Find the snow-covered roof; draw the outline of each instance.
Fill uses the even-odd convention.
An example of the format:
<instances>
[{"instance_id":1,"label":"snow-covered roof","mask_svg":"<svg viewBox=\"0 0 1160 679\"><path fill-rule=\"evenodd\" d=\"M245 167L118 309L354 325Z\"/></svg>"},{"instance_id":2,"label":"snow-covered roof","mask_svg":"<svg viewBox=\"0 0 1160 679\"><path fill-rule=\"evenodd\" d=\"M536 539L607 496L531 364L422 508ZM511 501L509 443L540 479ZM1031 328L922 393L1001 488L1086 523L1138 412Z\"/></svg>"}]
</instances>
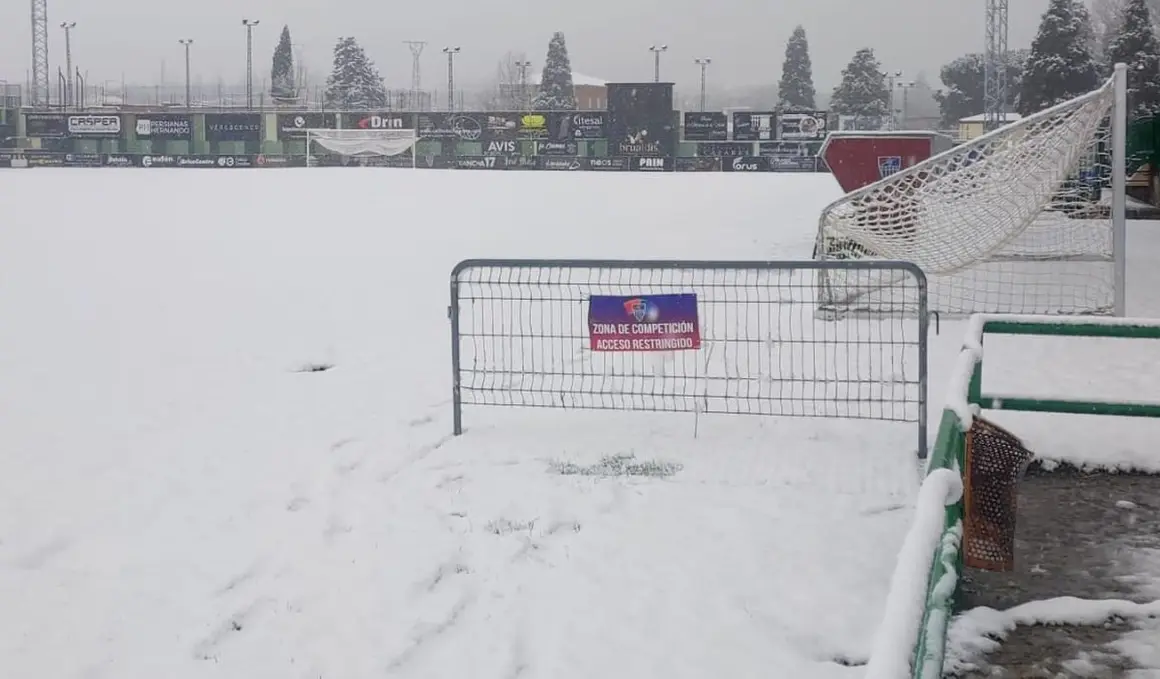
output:
<instances>
[{"instance_id":1,"label":"snow-covered roof","mask_svg":"<svg viewBox=\"0 0 1160 679\"><path fill-rule=\"evenodd\" d=\"M573 72L572 75L573 86L592 86L603 87L609 82L605 79L597 78Z\"/></svg>"},{"instance_id":2,"label":"snow-covered roof","mask_svg":"<svg viewBox=\"0 0 1160 679\"><path fill-rule=\"evenodd\" d=\"M964 123L979 122L984 122L986 118L986 114L980 114L962 118L958 121ZM1016 113L1006 113L1004 117L1005 122L1012 122L1020 120L1022 116Z\"/></svg>"}]
</instances>

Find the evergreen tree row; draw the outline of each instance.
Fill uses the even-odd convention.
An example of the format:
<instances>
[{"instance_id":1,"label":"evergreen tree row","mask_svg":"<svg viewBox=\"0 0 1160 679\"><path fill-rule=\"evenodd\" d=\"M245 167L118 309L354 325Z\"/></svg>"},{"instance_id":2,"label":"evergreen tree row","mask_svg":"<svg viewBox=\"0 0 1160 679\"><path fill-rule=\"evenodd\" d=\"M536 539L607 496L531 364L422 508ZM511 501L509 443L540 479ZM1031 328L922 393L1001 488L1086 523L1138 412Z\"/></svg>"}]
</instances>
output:
<instances>
[{"instance_id":1,"label":"evergreen tree row","mask_svg":"<svg viewBox=\"0 0 1160 679\"><path fill-rule=\"evenodd\" d=\"M1096 23L1081 0L1050 0L1030 49L1011 51L1006 67L1010 110L1027 115L1092 90L1110 74L1111 64L1122 62L1129 66L1128 83L1130 105L1140 114L1160 112L1160 46L1155 27L1159 19L1149 7L1160 0L1097 0L1095 6L1100 14ZM328 107L370 110L387 106L387 91L375 65L353 37L343 37L335 44L332 71L327 80ZM891 97L889 82L872 48L857 49L831 96L830 109L838 114L880 119L890 115ZM983 54L967 54L943 66L940 73L944 88L935 94L945 126L953 126L959 119L983 112ZM817 103L806 29L798 25L787 40L778 88L778 109L791 112L815 110ZM530 104L534 110L574 110L576 106L570 62L563 32L552 35L536 93ZM289 27L284 27L273 58L270 95L278 102L295 102L300 84L296 75Z\"/></svg>"},{"instance_id":2,"label":"evergreen tree row","mask_svg":"<svg viewBox=\"0 0 1160 679\"><path fill-rule=\"evenodd\" d=\"M334 46L332 71L327 79L325 95L327 107L351 110L373 110L388 106L388 94L384 82L375 65L354 37L341 37ZM537 94L531 104L534 110L575 110L577 106L574 93L571 67L563 32L555 32L550 41ZM297 99L299 86L294 72L293 51L289 27L284 27L273 57L271 76L271 96L278 103L292 103Z\"/></svg>"},{"instance_id":3,"label":"evergreen tree row","mask_svg":"<svg viewBox=\"0 0 1160 679\"><path fill-rule=\"evenodd\" d=\"M1050 0L1030 49L1011 51L1006 65L1010 110L1026 116L1093 90L1110 74L1115 63L1127 64L1128 99L1134 115L1160 114L1160 43L1156 31L1156 19L1151 9L1156 0L1117 0L1116 4L1094 3L1103 15L1097 23L1080 0ZM961 118L982 113L984 108L984 55L970 53L943 66L940 75L946 89L936 94L944 125L952 126Z\"/></svg>"}]
</instances>

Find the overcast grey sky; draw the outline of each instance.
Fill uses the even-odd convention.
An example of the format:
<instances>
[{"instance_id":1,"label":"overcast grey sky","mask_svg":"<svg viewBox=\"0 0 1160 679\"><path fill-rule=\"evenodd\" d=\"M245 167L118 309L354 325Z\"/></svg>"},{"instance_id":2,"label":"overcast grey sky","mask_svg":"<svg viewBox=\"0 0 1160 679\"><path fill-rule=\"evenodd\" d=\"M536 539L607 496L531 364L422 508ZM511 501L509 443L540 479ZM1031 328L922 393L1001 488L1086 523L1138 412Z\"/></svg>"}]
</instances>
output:
<instances>
[{"instance_id":1,"label":"overcast grey sky","mask_svg":"<svg viewBox=\"0 0 1160 679\"><path fill-rule=\"evenodd\" d=\"M968 51L982 51L984 0L517 0L417 0L405 2L348 0L49 0L51 72L64 58L63 20L74 21L73 61L88 74L90 84L122 79L141 84L158 81L164 60L167 82L181 83L183 60L178 38L194 38L193 77L211 81L241 82L245 68L245 33L240 21L245 16L262 21L255 31L255 81L268 77L271 53L283 24L288 24L316 83L329 71L330 51L337 37L352 34L366 48L390 87L409 87L411 59L403 40L413 39L429 41L422 63L425 89L444 88L446 62L439 49L449 44L463 47L455 71L464 87L488 82L505 51L525 51L539 72L552 31L564 30L575 72L617 81L652 80L652 55L646 50L651 43L669 44L662 62L662 79L692 86L700 74L693 58L711 56L710 84L734 86L765 84L778 79L785 42L794 25L804 24L809 36L818 89L831 89L856 48L872 46L886 67L912 74L924 68L935 82L939 65ZM0 0L0 78L23 83L31 63L29 0ZM1048 0L1010 3L1010 47L1028 46Z\"/></svg>"}]
</instances>

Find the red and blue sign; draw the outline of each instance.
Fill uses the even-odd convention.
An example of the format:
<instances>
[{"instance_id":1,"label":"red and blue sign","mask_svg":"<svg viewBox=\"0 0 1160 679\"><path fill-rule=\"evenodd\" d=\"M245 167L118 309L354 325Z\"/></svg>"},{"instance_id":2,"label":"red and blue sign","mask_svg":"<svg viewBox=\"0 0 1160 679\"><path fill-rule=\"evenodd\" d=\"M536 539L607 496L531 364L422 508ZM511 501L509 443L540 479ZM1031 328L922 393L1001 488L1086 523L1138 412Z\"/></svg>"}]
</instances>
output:
<instances>
[{"instance_id":1,"label":"red and blue sign","mask_svg":"<svg viewBox=\"0 0 1160 679\"><path fill-rule=\"evenodd\" d=\"M590 297L588 321L591 351L632 352L696 350L700 348L701 341L697 307L697 297L694 293L632 296L594 296Z\"/></svg>"},{"instance_id":2,"label":"red and blue sign","mask_svg":"<svg viewBox=\"0 0 1160 679\"><path fill-rule=\"evenodd\" d=\"M902 170L902 160L901 156L879 156L877 160L878 162L879 178L885 178Z\"/></svg>"}]
</instances>

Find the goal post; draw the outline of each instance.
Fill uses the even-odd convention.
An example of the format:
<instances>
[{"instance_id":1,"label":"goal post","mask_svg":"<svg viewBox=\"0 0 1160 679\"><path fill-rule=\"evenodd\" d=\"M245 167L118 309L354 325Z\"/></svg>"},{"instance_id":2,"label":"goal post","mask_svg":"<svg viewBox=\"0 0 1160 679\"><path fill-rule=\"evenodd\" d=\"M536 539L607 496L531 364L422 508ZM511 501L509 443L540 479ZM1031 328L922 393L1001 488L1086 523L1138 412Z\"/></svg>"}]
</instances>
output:
<instances>
[{"instance_id":1,"label":"goal post","mask_svg":"<svg viewBox=\"0 0 1160 679\"><path fill-rule=\"evenodd\" d=\"M897 171L830 204L821 213L815 245L816 260L899 260L915 262L929 277L931 311L947 314L995 313L1124 315L1125 283L1126 66L1117 63L1113 75L1096 90L1021 119ZM840 270L820 272L819 301L833 312L876 311L893 278L848 280Z\"/></svg>"},{"instance_id":2,"label":"goal post","mask_svg":"<svg viewBox=\"0 0 1160 679\"><path fill-rule=\"evenodd\" d=\"M414 147L418 140L416 130L379 130L306 128L306 150L308 166L313 158L312 149L316 146L341 156L360 158L396 157L410 151L410 165L414 168L415 160Z\"/></svg>"}]
</instances>

